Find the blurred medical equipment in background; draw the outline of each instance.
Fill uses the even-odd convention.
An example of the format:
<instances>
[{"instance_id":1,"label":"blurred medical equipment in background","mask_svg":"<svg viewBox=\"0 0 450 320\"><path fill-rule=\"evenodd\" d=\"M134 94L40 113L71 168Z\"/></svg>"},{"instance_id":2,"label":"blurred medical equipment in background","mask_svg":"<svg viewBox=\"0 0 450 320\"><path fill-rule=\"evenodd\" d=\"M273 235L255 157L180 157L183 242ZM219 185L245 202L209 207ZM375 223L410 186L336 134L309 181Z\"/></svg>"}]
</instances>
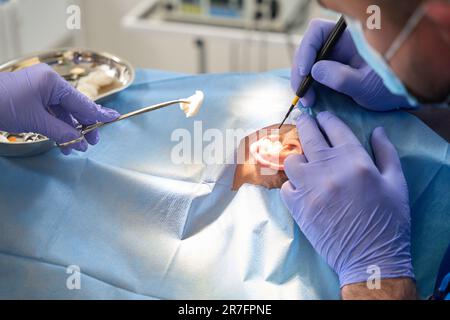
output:
<instances>
[{"instance_id":1,"label":"blurred medical equipment in background","mask_svg":"<svg viewBox=\"0 0 450 320\"><path fill-rule=\"evenodd\" d=\"M171 61L193 61L190 72L204 73L208 72L235 71L242 72L263 71L276 68L282 68L291 64L295 49L300 41L300 34L310 17L311 0L172 0L148 0L140 2L123 20L123 24L129 32L145 32L147 40L158 42L156 50L169 53L174 57ZM159 42L158 38L165 38Z\"/></svg>"},{"instance_id":2,"label":"blurred medical equipment in background","mask_svg":"<svg viewBox=\"0 0 450 320\"><path fill-rule=\"evenodd\" d=\"M276 31L283 32L287 30L294 21L302 20L306 12L305 8L309 4L310 0L252 0L248 1L240 0L162 0L155 9L160 9L164 19L171 21L185 22L241 28L255 28L259 30Z\"/></svg>"},{"instance_id":3,"label":"blurred medical equipment in background","mask_svg":"<svg viewBox=\"0 0 450 320\"><path fill-rule=\"evenodd\" d=\"M176 0L38 0L0 0L0 63L38 51L64 47L77 47L90 48L103 52L112 52L117 55L124 57L136 67L151 68L185 73L228 72L258 72L290 67L297 47L309 21L315 17L327 18L336 20L337 16L321 9L315 1L307 0L206 0L198 1ZM79 8L80 28L71 28L67 25L74 13L69 8Z\"/></svg>"}]
</instances>

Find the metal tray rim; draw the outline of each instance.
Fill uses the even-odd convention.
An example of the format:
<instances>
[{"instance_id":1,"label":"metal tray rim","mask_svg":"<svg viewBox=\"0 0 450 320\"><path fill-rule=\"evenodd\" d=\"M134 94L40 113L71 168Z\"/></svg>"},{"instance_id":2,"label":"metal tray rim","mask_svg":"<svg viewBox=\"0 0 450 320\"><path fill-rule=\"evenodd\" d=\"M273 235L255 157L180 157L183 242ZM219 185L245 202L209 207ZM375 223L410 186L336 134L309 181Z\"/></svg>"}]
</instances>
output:
<instances>
[{"instance_id":1,"label":"metal tray rim","mask_svg":"<svg viewBox=\"0 0 450 320\"><path fill-rule=\"evenodd\" d=\"M107 58L123 64L127 66L128 70L130 70L130 79L129 83L122 87L113 90L108 93L103 94L97 97L94 101L98 101L119 92L124 90L130 86L134 83L136 77L136 73L134 68L131 63L124 59L116 55L107 52L101 51L97 51L94 49L85 48L81 47L62 47L49 50L44 50L33 52L29 54L20 57L7 62L0 65L0 72L4 72L2 70L7 68L24 60L30 59L46 54L50 54L53 52L67 51L71 51L88 52L103 56Z\"/></svg>"}]
</instances>

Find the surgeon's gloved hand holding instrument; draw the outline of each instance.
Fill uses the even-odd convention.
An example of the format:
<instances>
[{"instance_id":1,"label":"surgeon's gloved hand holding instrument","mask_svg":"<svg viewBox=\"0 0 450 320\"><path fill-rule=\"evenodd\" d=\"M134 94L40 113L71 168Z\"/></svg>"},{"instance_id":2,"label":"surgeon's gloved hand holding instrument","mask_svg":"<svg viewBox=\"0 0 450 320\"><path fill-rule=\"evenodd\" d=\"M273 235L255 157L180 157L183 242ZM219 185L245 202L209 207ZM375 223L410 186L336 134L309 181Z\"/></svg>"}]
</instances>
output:
<instances>
[{"instance_id":1,"label":"surgeon's gloved hand holding instrument","mask_svg":"<svg viewBox=\"0 0 450 320\"><path fill-rule=\"evenodd\" d=\"M19 71L0 73L0 130L12 133L24 133L31 132L43 135L54 141L64 154L70 154L72 149L84 152L88 147L88 143L94 145L98 143L99 139L98 129L103 126L176 104L180 104L187 117L194 116L199 110L203 102L204 96L200 90L190 98L171 101L138 110L122 116L116 111L96 104L72 86L46 64L39 64Z\"/></svg>"},{"instance_id":2,"label":"surgeon's gloved hand holding instrument","mask_svg":"<svg viewBox=\"0 0 450 320\"><path fill-rule=\"evenodd\" d=\"M338 274L341 287L357 283L365 283L374 275L379 279L402 278L414 278L410 248L410 232L411 224L408 189L397 152L382 128L378 128L373 132L371 142L376 161L375 163L350 129L339 118L328 112L317 115L317 122L307 114L302 114L296 123L305 156L289 156L285 162L285 169L289 181L283 185L281 193L284 201L302 231L315 249Z\"/></svg>"},{"instance_id":3,"label":"surgeon's gloved hand holding instrument","mask_svg":"<svg viewBox=\"0 0 450 320\"><path fill-rule=\"evenodd\" d=\"M311 74L316 81L336 91L347 95L360 105L370 110L379 111L385 111L403 108L409 108L413 107L408 98L401 94L401 87L385 63L381 63L382 59L379 54L368 54L374 52L366 42L364 36L362 27L352 19L346 18L348 28L343 33L340 39L335 45L328 59L317 62L316 57L320 48L325 41L324 35L328 34L335 26L335 22L318 19L312 20L296 54L291 72L291 84L294 90L298 87L303 78ZM312 107L316 101L315 91L311 87L300 100L304 107ZM396 41L389 52L397 52L392 49L398 49L400 41ZM372 65L374 61L378 61L376 70ZM363 55L359 52L364 47Z\"/></svg>"},{"instance_id":4,"label":"surgeon's gloved hand holding instrument","mask_svg":"<svg viewBox=\"0 0 450 320\"><path fill-rule=\"evenodd\" d=\"M96 104L74 88L46 64L39 64L19 71L0 73L0 130L12 133L23 133L30 132L42 134L59 144L79 138L79 133L76 127L80 125L90 125L100 122L108 122L117 119L121 114L111 109L104 108ZM61 149L63 153L68 154L73 150L86 151L89 144L94 145L98 143L99 137L97 130L93 130L87 135L85 140L79 141L68 147Z\"/></svg>"},{"instance_id":5,"label":"surgeon's gloved hand holding instrument","mask_svg":"<svg viewBox=\"0 0 450 320\"><path fill-rule=\"evenodd\" d=\"M343 15L338 21L333 29L332 29L318 54L313 58L316 62L324 60L329 57L331 52L345 30L347 26ZM289 117L300 100L302 98L306 95L312 84L314 80L312 75L309 70L308 73L302 81L298 87L296 92L296 96L293 101L289 110L281 124L280 127L284 124Z\"/></svg>"}]
</instances>

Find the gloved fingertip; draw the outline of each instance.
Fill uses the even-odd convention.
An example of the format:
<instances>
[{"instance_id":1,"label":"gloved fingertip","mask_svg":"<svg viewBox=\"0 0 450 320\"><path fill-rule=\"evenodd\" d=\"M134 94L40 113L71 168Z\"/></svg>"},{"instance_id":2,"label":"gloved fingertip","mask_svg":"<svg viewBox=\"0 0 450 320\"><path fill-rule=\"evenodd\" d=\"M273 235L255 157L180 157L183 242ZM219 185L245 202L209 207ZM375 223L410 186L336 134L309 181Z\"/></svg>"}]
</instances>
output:
<instances>
[{"instance_id":1,"label":"gloved fingertip","mask_svg":"<svg viewBox=\"0 0 450 320\"><path fill-rule=\"evenodd\" d=\"M317 81L321 83L324 81L327 75L326 67L325 69L323 61L318 61L313 67L311 73L313 78Z\"/></svg>"},{"instance_id":2,"label":"gloved fingertip","mask_svg":"<svg viewBox=\"0 0 450 320\"><path fill-rule=\"evenodd\" d=\"M120 113L115 110L108 108L102 107L100 110L100 114L102 118L101 121L111 121L116 120L119 116L120 118Z\"/></svg>"},{"instance_id":3,"label":"gloved fingertip","mask_svg":"<svg viewBox=\"0 0 450 320\"><path fill-rule=\"evenodd\" d=\"M378 127L374 129L374 133L379 134L387 135L386 134L385 128L380 126L381 127Z\"/></svg>"},{"instance_id":4,"label":"gloved fingertip","mask_svg":"<svg viewBox=\"0 0 450 320\"><path fill-rule=\"evenodd\" d=\"M289 180L291 180L296 186L298 182L298 178L302 175L302 165L306 164L306 157L303 155L291 155L287 157L287 158L284 162L284 169L285 173Z\"/></svg>"},{"instance_id":5,"label":"gloved fingertip","mask_svg":"<svg viewBox=\"0 0 450 320\"><path fill-rule=\"evenodd\" d=\"M312 88L306 93L306 95L300 99L300 103L302 107L308 108L312 108L314 106L316 98L315 90Z\"/></svg>"},{"instance_id":6,"label":"gloved fingertip","mask_svg":"<svg viewBox=\"0 0 450 320\"><path fill-rule=\"evenodd\" d=\"M50 138L50 139L54 141L59 145L71 142L80 138L80 132L70 125L59 119L51 117L49 122L52 126L47 126L53 130L47 130L47 132L43 134ZM69 145L64 149L72 150L74 145Z\"/></svg>"},{"instance_id":7,"label":"gloved fingertip","mask_svg":"<svg viewBox=\"0 0 450 320\"><path fill-rule=\"evenodd\" d=\"M309 71L307 70L305 66L301 65L300 64L298 68L300 76L305 77L309 75Z\"/></svg>"},{"instance_id":8,"label":"gloved fingertip","mask_svg":"<svg viewBox=\"0 0 450 320\"><path fill-rule=\"evenodd\" d=\"M290 170L288 169L295 165L301 163L303 164L307 162L306 159L307 158L303 155L298 154L294 154L289 156L285 159L284 164L285 169Z\"/></svg>"},{"instance_id":9,"label":"gloved fingertip","mask_svg":"<svg viewBox=\"0 0 450 320\"><path fill-rule=\"evenodd\" d=\"M71 154L72 150L71 148L67 147L61 147L60 150L63 155L67 156Z\"/></svg>"},{"instance_id":10,"label":"gloved fingertip","mask_svg":"<svg viewBox=\"0 0 450 320\"><path fill-rule=\"evenodd\" d=\"M300 107L307 108L309 108L310 107L307 99L306 98L302 98L299 100L300 106Z\"/></svg>"},{"instance_id":11,"label":"gloved fingertip","mask_svg":"<svg viewBox=\"0 0 450 320\"><path fill-rule=\"evenodd\" d=\"M320 112L317 116L317 119L322 122L327 121L330 119L335 117L335 116L332 112L328 111L322 111L324 112Z\"/></svg>"},{"instance_id":12,"label":"gloved fingertip","mask_svg":"<svg viewBox=\"0 0 450 320\"><path fill-rule=\"evenodd\" d=\"M85 138L86 140L89 144L94 146L95 145L100 141L100 138L98 130L95 130L85 135Z\"/></svg>"},{"instance_id":13,"label":"gloved fingertip","mask_svg":"<svg viewBox=\"0 0 450 320\"><path fill-rule=\"evenodd\" d=\"M291 72L291 89L295 92L297 91L300 84L301 78L302 78L299 74L295 68L293 68Z\"/></svg>"},{"instance_id":14,"label":"gloved fingertip","mask_svg":"<svg viewBox=\"0 0 450 320\"><path fill-rule=\"evenodd\" d=\"M88 148L88 142L87 144L86 140L84 140L80 142L73 145L72 148L78 151L82 152L86 152Z\"/></svg>"},{"instance_id":15,"label":"gloved fingertip","mask_svg":"<svg viewBox=\"0 0 450 320\"><path fill-rule=\"evenodd\" d=\"M286 199L285 198L289 196L289 194L293 193L295 190L295 188L293 184L289 181L288 181L284 183L281 188L281 194L284 202L286 203Z\"/></svg>"},{"instance_id":16,"label":"gloved fingertip","mask_svg":"<svg viewBox=\"0 0 450 320\"><path fill-rule=\"evenodd\" d=\"M298 118L297 121L297 126L301 126L307 122L309 122L311 120L311 116L307 113L306 112L302 112Z\"/></svg>"},{"instance_id":17,"label":"gloved fingertip","mask_svg":"<svg viewBox=\"0 0 450 320\"><path fill-rule=\"evenodd\" d=\"M88 149L88 144L86 140L84 140L80 143L80 147L79 151L84 152L86 152Z\"/></svg>"},{"instance_id":18,"label":"gloved fingertip","mask_svg":"<svg viewBox=\"0 0 450 320\"><path fill-rule=\"evenodd\" d=\"M373 131L372 136L372 140L375 141L379 141L381 139L386 139L387 137L386 131L385 131L384 127L378 127Z\"/></svg>"}]
</instances>

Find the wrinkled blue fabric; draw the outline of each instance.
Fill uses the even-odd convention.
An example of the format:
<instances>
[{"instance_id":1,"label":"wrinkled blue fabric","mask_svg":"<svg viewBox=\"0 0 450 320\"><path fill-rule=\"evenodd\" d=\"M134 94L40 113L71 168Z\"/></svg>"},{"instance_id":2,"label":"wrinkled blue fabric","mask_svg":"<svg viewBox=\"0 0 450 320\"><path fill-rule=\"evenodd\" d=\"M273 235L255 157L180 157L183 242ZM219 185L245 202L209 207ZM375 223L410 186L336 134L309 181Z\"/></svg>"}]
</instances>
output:
<instances>
[{"instance_id":1,"label":"wrinkled blue fabric","mask_svg":"<svg viewBox=\"0 0 450 320\"><path fill-rule=\"evenodd\" d=\"M223 131L229 128L258 129L281 121L292 98L287 70L264 74L224 74L195 76L140 70L134 86L104 102L105 106L118 109L122 113L155 103L191 95L197 89L204 90L206 98L204 107L196 119L185 119L177 106L102 128L102 142L86 152L64 157L56 149L46 154L31 158L0 160L0 298L107 299L339 299L339 285L336 275L314 251L282 203L279 191L245 184L238 193L230 192L234 170L232 165L174 165L171 160L171 150L177 143L170 140L173 131L182 127L194 132L194 121L203 121L203 129L217 128ZM418 285L423 298L431 293L440 262L450 238L450 185L450 157L447 143L415 117L403 112L385 114L371 113L360 108L348 98L318 86L317 112L326 109L335 113L349 125L368 151L370 134L376 126L384 126L390 139L398 150L409 187L412 216L412 255ZM68 290L66 267L77 264L81 270L81 290Z\"/></svg>"}]
</instances>

